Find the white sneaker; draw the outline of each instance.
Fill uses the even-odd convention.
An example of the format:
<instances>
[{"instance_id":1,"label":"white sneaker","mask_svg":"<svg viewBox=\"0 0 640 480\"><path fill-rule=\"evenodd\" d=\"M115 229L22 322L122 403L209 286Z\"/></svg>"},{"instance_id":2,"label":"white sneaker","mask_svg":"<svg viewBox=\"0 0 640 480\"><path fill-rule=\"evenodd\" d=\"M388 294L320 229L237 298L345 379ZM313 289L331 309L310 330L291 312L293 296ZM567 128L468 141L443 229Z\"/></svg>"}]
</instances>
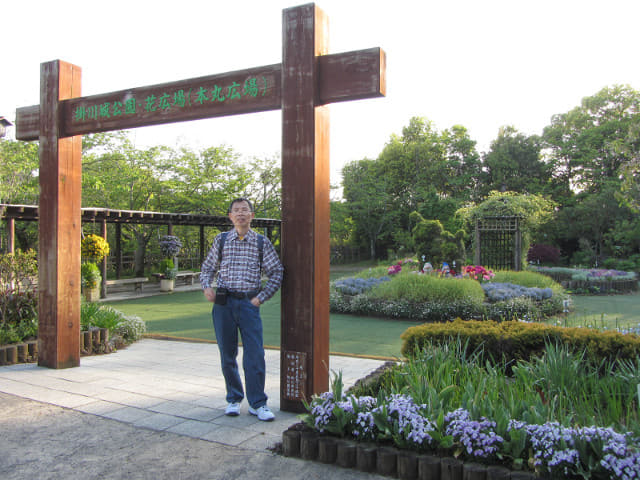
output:
<instances>
[{"instance_id":1,"label":"white sneaker","mask_svg":"<svg viewBox=\"0 0 640 480\"><path fill-rule=\"evenodd\" d=\"M258 417L259 420L264 421L274 421L275 416L269 408L265 405L264 405L256 409L249 407L249 413Z\"/></svg>"},{"instance_id":2,"label":"white sneaker","mask_svg":"<svg viewBox=\"0 0 640 480\"><path fill-rule=\"evenodd\" d=\"M228 404L225 410L225 415L230 416L238 416L240 412L240 404L239 402L237 403L228 403Z\"/></svg>"}]
</instances>

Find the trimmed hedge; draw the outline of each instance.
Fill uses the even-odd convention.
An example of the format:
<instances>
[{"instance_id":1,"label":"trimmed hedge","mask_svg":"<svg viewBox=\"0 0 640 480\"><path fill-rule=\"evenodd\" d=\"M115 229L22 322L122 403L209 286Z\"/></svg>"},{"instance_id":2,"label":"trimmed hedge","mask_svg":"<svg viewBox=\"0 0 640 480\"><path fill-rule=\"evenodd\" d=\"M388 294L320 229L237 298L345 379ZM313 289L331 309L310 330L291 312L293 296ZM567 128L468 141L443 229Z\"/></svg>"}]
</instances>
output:
<instances>
[{"instance_id":1,"label":"trimmed hedge","mask_svg":"<svg viewBox=\"0 0 640 480\"><path fill-rule=\"evenodd\" d=\"M561 285L548 276L541 273L528 271L510 271L509 270L496 272L490 283L511 283L530 288L551 288L554 292L558 291L562 291Z\"/></svg>"},{"instance_id":2,"label":"trimmed hedge","mask_svg":"<svg viewBox=\"0 0 640 480\"><path fill-rule=\"evenodd\" d=\"M585 358L597 364L606 359L636 361L640 351L640 336L633 334L624 334L612 331L603 332L587 328L568 328L548 325L540 323L529 323L513 321L497 322L492 320L478 321L457 319L447 323L431 323L408 328L401 336L403 342L401 350L402 354L408 357L428 347L430 343L443 344L458 338L472 350L482 348L487 359L502 360L503 356L506 361L528 360L532 357L541 355L545 349L545 343L551 342L567 345L573 351L578 353L585 352Z\"/></svg>"}]
</instances>

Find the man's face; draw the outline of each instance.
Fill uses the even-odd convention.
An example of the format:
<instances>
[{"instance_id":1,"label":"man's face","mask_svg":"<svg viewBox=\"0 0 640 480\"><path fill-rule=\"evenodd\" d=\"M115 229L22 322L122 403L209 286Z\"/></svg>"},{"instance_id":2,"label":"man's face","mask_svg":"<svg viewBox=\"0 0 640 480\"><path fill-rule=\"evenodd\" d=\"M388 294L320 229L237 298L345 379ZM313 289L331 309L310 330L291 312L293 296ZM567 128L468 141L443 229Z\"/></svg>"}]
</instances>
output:
<instances>
[{"instance_id":1,"label":"man's face","mask_svg":"<svg viewBox=\"0 0 640 480\"><path fill-rule=\"evenodd\" d=\"M230 211L229 216L234 226L239 227L248 227L254 217L254 212L251 211L249 205L245 200L241 202L237 202L233 204Z\"/></svg>"}]
</instances>

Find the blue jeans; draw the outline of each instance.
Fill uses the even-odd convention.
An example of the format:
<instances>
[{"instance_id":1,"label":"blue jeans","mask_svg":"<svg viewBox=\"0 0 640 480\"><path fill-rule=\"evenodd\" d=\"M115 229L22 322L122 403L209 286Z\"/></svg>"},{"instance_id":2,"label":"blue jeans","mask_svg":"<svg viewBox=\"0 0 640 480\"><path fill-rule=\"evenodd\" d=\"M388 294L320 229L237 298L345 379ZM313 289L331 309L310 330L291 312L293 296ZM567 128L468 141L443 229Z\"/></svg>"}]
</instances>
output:
<instances>
[{"instance_id":1,"label":"blue jeans","mask_svg":"<svg viewBox=\"0 0 640 480\"><path fill-rule=\"evenodd\" d=\"M243 345L243 361L247 399L251 407L256 409L266 404L267 396L264 391L265 385L265 360L262 323L258 307L253 306L248 299L238 299L228 296L226 305L214 305L212 313L215 332L218 344L227 393L226 400L230 403L240 403L244 397L243 387L238 370L238 365L236 359L238 352L238 331L240 332Z\"/></svg>"}]
</instances>

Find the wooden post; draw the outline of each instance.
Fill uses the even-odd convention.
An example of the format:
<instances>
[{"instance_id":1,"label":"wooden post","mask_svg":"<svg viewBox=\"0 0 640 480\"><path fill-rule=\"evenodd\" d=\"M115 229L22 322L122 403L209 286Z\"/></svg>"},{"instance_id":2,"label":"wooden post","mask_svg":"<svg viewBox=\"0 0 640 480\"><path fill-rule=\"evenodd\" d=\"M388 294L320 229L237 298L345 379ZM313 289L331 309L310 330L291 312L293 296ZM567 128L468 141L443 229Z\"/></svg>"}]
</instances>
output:
<instances>
[{"instance_id":1,"label":"wooden post","mask_svg":"<svg viewBox=\"0 0 640 480\"><path fill-rule=\"evenodd\" d=\"M480 220L476 219L475 224L475 229L474 236L475 234L474 249L474 265L481 265L481 236L479 226L479 221Z\"/></svg>"},{"instance_id":2,"label":"wooden post","mask_svg":"<svg viewBox=\"0 0 640 480\"><path fill-rule=\"evenodd\" d=\"M108 260L106 255L101 262L101 278L102 276L100 298L106 298L107 294L107 288L106 284L107 276L107 264ZM106 219L103 219L101 227L101 235L106 241L108 237L107 224Z\"/></svg>"},{"instance_id":3,"label":"wooden post","mask_svg":"<svg viewBox=\"0 0 640 480\"><path fill-rule=\"evenodd\" d=\"M205 255L205 234L204 225L200 225L199 228L199 266L200 264L201 266L204 261Z\"/></svg>"},{"instance_id":4,"label":"wooden post","mask_svg":"<svg viewBox=\"0 0 640 480\"><path fill-rule=\"evenodd\" d=\"M316 57L327 53L328 46L327 19L324 13L313 4L283 10L282 109L283 128L282 139L282 258L286 273L282 288L281 327L281 409L288 411L303 411L302 399L328 389L329 353L329 113L327 107L316 105L318 97L318 63Z\"/></svg>"},{"instance_id":5,"label":"wooden post","mask_svg":"<svg viewBox=\"0 0 640 480\"><path fill-rule=\"evenodd\" d=\"M522 270L522 238L521 234L519 218L515 217L515 230L514 234L515 238L514 253L514 270L518 271Z\"/></svg>"},{"instance_id":6,"label":"wooden post","mask_svg":"<svg viewBox=\"0 0 640 480\"><path fill-rule=\"evenodd\" d=\"M8 253L15 253L15 218L7 218L7 249Z\"/></svg>"},{"instance_id":7,"label":"wooden post","mask_svg":"<svg viewBox=\"0 0 640 480\"><path fill-rule=\"evenodd\" d=\"M80 272L81 214L81 136L60 138L61 125L60 104L62 100L80 96L81 82L81 68L70 64L58 60L41 64L41 74L39 132L40 180L39 225L39 336L40 343L38 365L54 368L78 367L80 360L79 338L80 326L81 278Z\"/></svg>"},{"instance_id":8,"label":"wooden post","mask_svg":"<svg viewBox=\"0 0 640 480\"><path fill-rule=\"evenodd\" d=\"M116 279L121 279L123 258L122 251L122 226L120 223L116 223L116 234L115 257L115 261Z\"/></svg>"}]
</instances>

